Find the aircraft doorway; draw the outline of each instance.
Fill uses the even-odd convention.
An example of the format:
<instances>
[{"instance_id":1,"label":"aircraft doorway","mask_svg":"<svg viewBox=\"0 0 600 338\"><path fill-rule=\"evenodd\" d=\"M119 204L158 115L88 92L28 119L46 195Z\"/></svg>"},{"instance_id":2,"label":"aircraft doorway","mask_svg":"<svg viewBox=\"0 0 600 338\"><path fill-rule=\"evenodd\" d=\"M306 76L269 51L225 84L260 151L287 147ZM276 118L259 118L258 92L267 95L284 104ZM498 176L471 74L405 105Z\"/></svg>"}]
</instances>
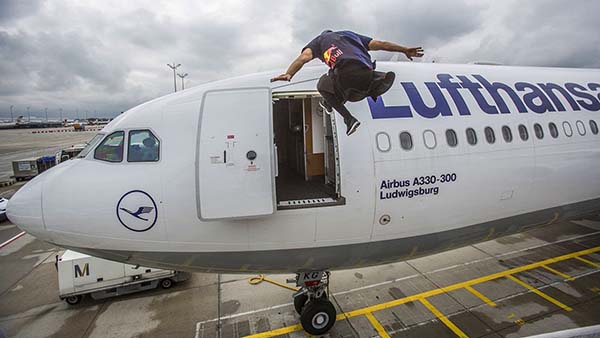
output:
<instances>
[{"instance_id":1,"label":"aircraft doorway","mask_svg":"<svg viewBox=\"0 0 600 338\"><path fill-rule=\"evenodd\" d=\"M333 127L335 122L329 114L324 113L318 104L320 97L316 95L298 94L274 94L273 119L277 165L276 178L277 209L287 209L326 206L344 204L344 199L340 195L339 166L337 144L337 136Z\"/></svg>"}]
</instances>

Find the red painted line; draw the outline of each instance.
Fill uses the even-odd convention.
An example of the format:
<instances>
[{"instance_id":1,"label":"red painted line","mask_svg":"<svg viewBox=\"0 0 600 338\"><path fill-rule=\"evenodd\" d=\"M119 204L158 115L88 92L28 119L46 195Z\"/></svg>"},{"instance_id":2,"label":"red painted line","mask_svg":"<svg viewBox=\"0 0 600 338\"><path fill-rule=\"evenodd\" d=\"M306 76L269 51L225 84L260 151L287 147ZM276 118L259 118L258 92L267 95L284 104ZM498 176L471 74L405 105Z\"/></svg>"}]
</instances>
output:
<instances>
[{"instance_id":1,"label":"red painted line","mask_svg":"<svg viewBox=\"0 0 600 338\"><path fill-rule=\"evenodd\" d=\"M10 239L1 244L0 245L0 249L1 249L11 243L15 241L27 233L24 231L23 231Z\"/></svg>"}]
</instances>

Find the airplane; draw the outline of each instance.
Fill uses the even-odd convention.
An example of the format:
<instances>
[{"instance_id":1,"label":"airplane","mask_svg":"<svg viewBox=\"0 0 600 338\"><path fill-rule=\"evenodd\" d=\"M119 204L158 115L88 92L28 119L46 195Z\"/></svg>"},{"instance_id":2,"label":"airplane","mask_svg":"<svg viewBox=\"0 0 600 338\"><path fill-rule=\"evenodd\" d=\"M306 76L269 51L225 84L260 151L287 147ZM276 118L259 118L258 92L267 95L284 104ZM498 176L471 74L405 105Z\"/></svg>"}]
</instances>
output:
<instances>
[{"instance_id":1,"label":"airplane","mask_svg":"<svg viewBox=\"0 0 600 338\"><path fill-rule=\"evenodd\" d=\"M124 263L187 271L235 273L296 273L295 284L301 288L293 297L304 330L313 335L326 333L335 323L336 311L327 295L330 271L402 261L480 242L560 221L599 214L600 208L600 153L600 70L586 69L380 62L377 70L396 72L395 85L381 97L348 104L348 108L363 123L356 133L347 137L339 114L320 111L316 84L325 67L306 67L288 84L268 82L278 72L264 72L200 85L144 103L118 116L92 139L76 160L66 161L34 178L16 193L8 204L8 218L17 226L40 239L65 248ZM141 210L144 218L136 217L128 210Z\"/></svg>"}]
</instances>

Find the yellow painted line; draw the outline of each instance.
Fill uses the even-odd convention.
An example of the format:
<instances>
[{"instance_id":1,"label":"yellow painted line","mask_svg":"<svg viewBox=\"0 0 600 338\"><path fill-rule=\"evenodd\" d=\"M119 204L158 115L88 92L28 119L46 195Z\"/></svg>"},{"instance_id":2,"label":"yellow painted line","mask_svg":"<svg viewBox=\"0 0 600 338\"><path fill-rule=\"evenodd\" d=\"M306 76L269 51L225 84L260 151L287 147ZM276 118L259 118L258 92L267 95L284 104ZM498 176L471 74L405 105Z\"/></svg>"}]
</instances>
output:
<instances>
[{"instance_id":1,"label":"yellow painted line","mask_svg":"<svg viewBox=\"0 0 600 338\"><path fill-rule=\"evenodd\" d=\"M478 291L472 287L471 286L467 286L464 288L480 299L485 303L490 306L494 308L497 304Z\"/></svg>"},{"instance_id":2,"label":"yellow painted line","mask_svg":"<svg viewBox=\"0 0 600 338\"><path fill-rule=\"evenodd\" d=\"M589 260L586 259L582 257L577 256L579 257L574 257L577 259L583 262L593 266L597 268L600 268L600 264L598 264Z\"/></svg>"},{"instance_id":3,"label":"yellow painted line","mask_svg":"<svg viewBox=\"0 0 600 338\"><path fill-rule=\"evenodd\" d=\"M572 308L571 308L557 300L526 283L511 275L507 275L506 277L512 280L517 283L533 292L550 302L558 306L567 311L572 311Z\"/></svg>"},{"instance_id":4,"label":"yellow painted line","mask_svg":"<svg viewBox=\"0 0 600 338\"><path fill-rule=\"evenodd\" d=\"M578 259L596 267L600 268L600 265L579 257L580 256L592 254L600 251L600 246L551 258L519 267L480 277L441 288L428 291L387 302L374 305L340 314L336 316L336 320L342 320L386 309L433 296L453 291L515 274L521 272L526 271L573 258ZM295 325L255 335L247 336L253 338L272 337L300 330L302 329L301 325ZM271 333L276 331L276 335Z\"/></svg>"},{"instance_id":5,"label":"yellow painted line","mask_svg":"<svg viewBox=\"0 0 600 338\"><path fill-rule=\"evenodd\" d=\"M574 281L572 280L576 280L573 277L561 272L554 269L548 266L544 265L542 267L547 270L567 280Z\"/></svg>"},{"instance_id":6,"label":"yellow painted line","mask_svg":"<svg viewBox=\"0 0 600 338\"><path fill-rule=\"evenodd\" d=\"M390 338L390 337L380 323L374 316L372 313L367 313L366 316L369 321L370 321L372 325L376 330L381 338Z\"/></svg>"},{"instance_id":7,"label":"yellow painted line","mask_svg":"<svg viewBox=\"0 0 600 338\"><path fill-rule=\"evenodd\" d=\"M294 332L299 331L303 329L301 325L299 324L298 324L286 327L269 331L246 336L243 338L265 338L274 337Z\"/></svg>"},{"instance_id":8,"label":"yellow painted line","mask_svg":"<svg viewBox=\"0 0 600 338\"><path fill-rule=\"evenodd\" d=\"M593 253L600 251L600 246L588 249L552 258L507 270L455 284L441 288L428 291L418 294L394 300L386 303L382 303L367 307L348 312L338 316L338 318L350 318L355 316L364 315L368 312L373 312L389 308L417 300L453 291L470 286L482 283L504 277L513 274L541 267L541 266L558 262Z\"/></svg>"},{"instance_id":9,"label":"yellow painted line","mask_svg":"<svg viewBox=\"0 0 600 338\"><path fill-rule=\"evenodd\" d=\"M468 336L446 317L426 299L422 298L418 300L426 307L440 320L451 330L459 337L463 337L467 338Z\"/></svg>"}]
</instances>

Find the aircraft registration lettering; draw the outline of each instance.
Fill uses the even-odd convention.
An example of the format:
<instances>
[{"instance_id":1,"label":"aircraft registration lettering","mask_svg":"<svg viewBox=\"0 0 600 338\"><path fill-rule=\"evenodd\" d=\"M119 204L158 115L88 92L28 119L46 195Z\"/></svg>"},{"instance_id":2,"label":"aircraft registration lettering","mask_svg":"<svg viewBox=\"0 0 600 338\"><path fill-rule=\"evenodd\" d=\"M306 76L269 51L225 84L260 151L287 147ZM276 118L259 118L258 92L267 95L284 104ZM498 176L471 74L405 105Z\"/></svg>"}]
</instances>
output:
<instances>
[{"instance_id":1,"label":"aircraft registration lettering","mask_svg":"<svg viewBox=\"0 0 600 338\"><path fill-rule=\"evenodd\" d=\"M415 177L411 179L403 179L399 180L393 179L382 180L380 186L380 192L379 196L380 200L391 199L406 198L410 199L419 196L425 196L430 195L437 196L440 191L440 185L456 182L457 178L457 173L445 173L438 175L428 175Z\"/></svg>"}]
</instances>

